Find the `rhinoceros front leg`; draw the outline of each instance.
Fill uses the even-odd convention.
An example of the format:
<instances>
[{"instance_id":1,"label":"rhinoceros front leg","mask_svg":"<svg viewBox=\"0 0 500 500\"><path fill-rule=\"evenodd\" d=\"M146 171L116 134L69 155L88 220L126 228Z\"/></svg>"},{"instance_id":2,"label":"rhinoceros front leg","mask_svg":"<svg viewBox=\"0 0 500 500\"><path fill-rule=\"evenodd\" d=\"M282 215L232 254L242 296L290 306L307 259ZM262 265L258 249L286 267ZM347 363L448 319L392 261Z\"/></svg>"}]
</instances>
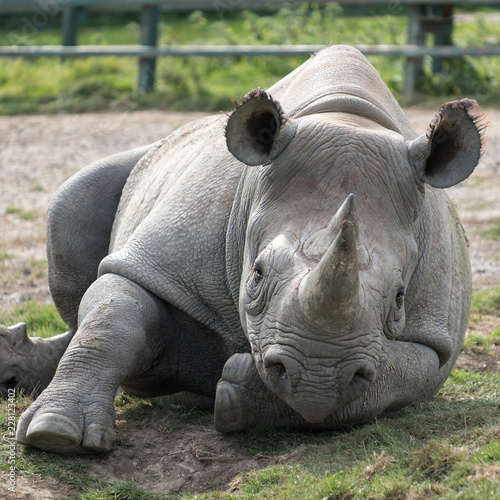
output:
<instances>
[{"instance_id":1,"label":"rhinoceros front leg","mask_svg":"<svg viewBox=\"0 0 500 500\"><path fill-rule=\"evenodd\" d=\"M17 442L50 451L69 453L89 453L107 451L112 447L114 435L114 397L118 388L124 381L141 377L156 361L163 351L159 331L166 317L163 312L166 308L163 303L140 286L125 278L109 274L101 277L91 286L81 302L79 328L62 358L52 381L47 388L21 417L18 425Z\"/></svg>"}]
</instances>

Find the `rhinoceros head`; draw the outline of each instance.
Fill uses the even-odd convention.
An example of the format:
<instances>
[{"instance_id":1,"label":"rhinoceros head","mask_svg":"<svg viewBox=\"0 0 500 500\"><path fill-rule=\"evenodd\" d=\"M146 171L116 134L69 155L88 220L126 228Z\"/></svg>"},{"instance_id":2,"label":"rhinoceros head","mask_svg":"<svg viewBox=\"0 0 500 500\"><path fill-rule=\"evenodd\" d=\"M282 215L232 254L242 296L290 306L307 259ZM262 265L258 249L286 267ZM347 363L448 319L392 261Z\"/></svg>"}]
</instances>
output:
<instances>
[{"instance_id":1,"label":"rhinoceros head","mask_svg":"<svg viewBox=\"0 0 500 500\"><path fill-rule=\"evenodd\" d=\"M471 174L481 155L483 127L475 111L475 102L466 100L444 104L425 135L410 140L357 113L328 112L306 115L292 120L270 95L259 90L250 92L229 118L226 131L228 148L237 159L249 166L260 166L245 171L241 195L240 217L244 219L239 305L242 324L251 345L254 360L264 383L309 422L320 422L329 414L360 397L374 381L391 342L403 333L405 326L405 303L412 295L412 279L419 257L421 219L426 217L425 197L430 195L424 184L440 188L454 185ZM450 356L450 346L440 345L435 348L441 364Z\"/></svg>"}]
</instances>

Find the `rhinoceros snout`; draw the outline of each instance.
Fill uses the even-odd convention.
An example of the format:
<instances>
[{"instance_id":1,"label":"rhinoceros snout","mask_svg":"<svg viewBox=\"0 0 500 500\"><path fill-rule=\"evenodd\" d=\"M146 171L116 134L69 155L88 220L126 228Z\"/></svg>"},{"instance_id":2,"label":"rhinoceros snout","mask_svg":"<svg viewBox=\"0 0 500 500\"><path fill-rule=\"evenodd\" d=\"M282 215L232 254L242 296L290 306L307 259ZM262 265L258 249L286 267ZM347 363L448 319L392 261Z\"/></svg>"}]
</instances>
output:
<instances>
[{"instance_id":1,"label":"rhinoceros snout","mask_svg":"<svg viewBox=\"0 0 500 500\"><path fill-rule=\"evenodd\" d=\"M328 360L312 360L304 359L300 362L287 353L283 353L277 346L273 346L263 357L264 377L267 384L273 392L299 413L309 422L318 423L322 421L332 413L358 398L365 392L376 377L376 369L371 363L361 360L342 367L328 362Z\"/></svg>"}]
</instances>

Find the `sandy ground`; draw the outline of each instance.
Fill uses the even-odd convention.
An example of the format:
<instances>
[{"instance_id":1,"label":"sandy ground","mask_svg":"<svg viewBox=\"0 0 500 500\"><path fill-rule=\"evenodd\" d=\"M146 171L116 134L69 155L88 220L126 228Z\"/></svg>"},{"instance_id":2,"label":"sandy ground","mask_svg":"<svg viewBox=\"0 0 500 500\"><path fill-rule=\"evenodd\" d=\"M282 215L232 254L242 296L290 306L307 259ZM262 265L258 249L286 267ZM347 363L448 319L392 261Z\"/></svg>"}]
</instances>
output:
<instances>
[{"instance_id":1,"label":"sandy ground","mask_svg":"<svg viewBox=\"0 0 500 500\"><path fill-rule=\"evenodd\" d=\"M47 303L51 301L47 283L45 256L45 214L50 198L62 182L88 163L114 153L156 141L181 125L201 115L147 111L134 113L39 116L0 117L0 310L7 311L29 298ZM104 479L135 480L143 487L151 491L174 492L200 492L211 488L228 489L232 480L239 473L267 465L269 458L244 456L231 438L209 430L201 432L184 429L159 435L150 429L140 429L128 436L126 445L118 444L111 453L94 461L89 467L90 472ZM477 289L500 284L500 240L488 240L480 233L496 220L500 221L500 130L494 125L488 129L488 144L482 161L470 179L447 191L455 203L469 238L473 275L473 286ZM64 498L71 494L71 488L54 479L18 474L18 493L11 498ZM462 368L498 370L499 352L485 360L461 356ZM437 110L408 109L407 113L416 130L423 132ZM500 111L488 111L489 120L500 124ZM500 326L490 322L483 328L489 331ZM285 462L294 462L293 453L280 459ZM0 496L6 497L5 485L4 481L0 485Z\"/></svg>"}]
</instances>

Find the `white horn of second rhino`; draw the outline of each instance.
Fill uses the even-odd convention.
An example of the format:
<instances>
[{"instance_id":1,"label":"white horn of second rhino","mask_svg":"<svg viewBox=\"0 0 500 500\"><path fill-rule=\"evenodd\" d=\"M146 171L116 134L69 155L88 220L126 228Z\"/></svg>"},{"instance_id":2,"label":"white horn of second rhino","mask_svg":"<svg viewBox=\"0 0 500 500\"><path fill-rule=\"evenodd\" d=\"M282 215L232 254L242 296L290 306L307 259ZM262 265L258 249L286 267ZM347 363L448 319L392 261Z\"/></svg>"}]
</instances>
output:
<instances>
[{"instance_id":1,"label":"white horn of second rhino","mask_svg":"<svg viewBox=\"0 0 500 500\"><path fill-rule=\"evenodd\" d=\"M339 216L343 219L340 223L340 229L335 239L317 265L302 280L299 290L299 298L303 311L313 322L331 326L335 329L349 323L361 306L361 288L356 247L357 243L357 236L355 222L351 213L352 203L352 196L351 194L331 221L337 225Z\"/></svg>"}]
</instances>

